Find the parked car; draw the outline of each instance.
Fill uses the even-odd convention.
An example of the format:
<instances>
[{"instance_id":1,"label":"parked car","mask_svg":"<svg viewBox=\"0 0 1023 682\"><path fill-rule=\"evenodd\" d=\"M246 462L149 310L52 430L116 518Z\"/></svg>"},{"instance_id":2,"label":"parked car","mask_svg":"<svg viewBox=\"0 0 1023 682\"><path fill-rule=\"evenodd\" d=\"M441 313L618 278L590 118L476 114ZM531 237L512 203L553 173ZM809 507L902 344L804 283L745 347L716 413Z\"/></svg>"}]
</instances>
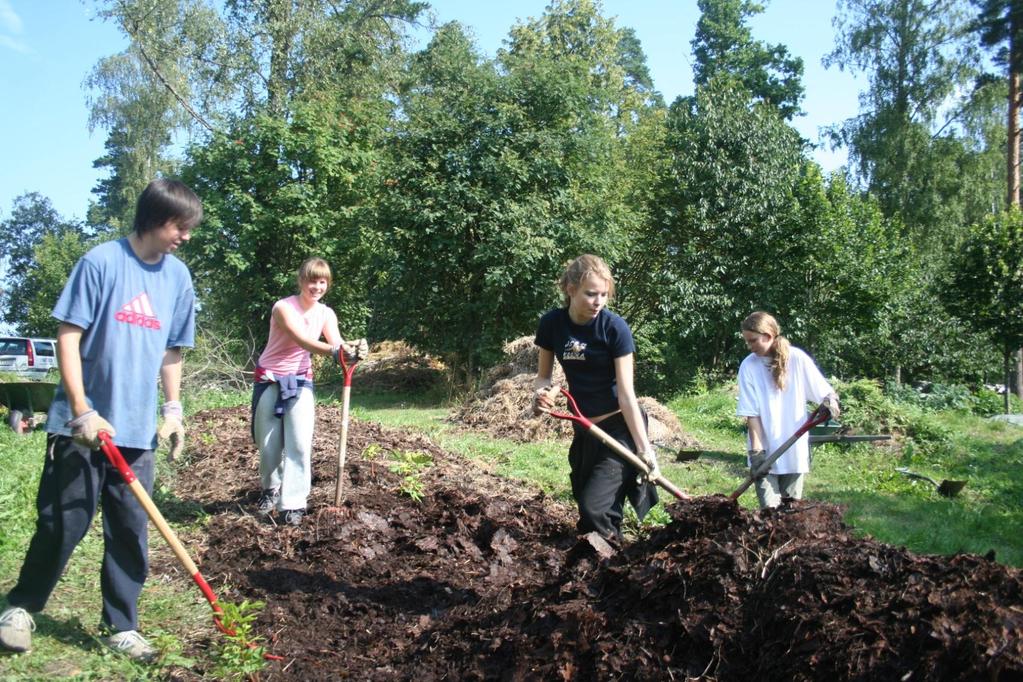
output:
<instances>
[{"instance_id":1,"label":"parked car","mask_svg":"<svg viewBox=\"0 0 1023 682\"><path fill-rule=\"evenodd\" d=\"M57 369L56 346L56 340L51 338L7 337L0 337L0 372L7 372L12 373L22 378L37 379L45 378L48 373Z\"/></svg>"}]
</instances>

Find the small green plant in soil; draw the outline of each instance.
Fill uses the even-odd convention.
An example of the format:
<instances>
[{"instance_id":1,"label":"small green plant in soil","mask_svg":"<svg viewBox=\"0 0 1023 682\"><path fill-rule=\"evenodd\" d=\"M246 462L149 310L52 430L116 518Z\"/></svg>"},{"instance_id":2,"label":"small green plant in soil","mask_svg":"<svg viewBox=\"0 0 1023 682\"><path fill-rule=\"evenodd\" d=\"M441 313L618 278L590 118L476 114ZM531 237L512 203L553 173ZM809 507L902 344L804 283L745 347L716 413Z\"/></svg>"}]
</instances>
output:
<instances>
[{"instance_id":1,"label":"small green plant in soil","mask_svg":"<svg viewBox=\"0 0 1023 682\"><path fill-rule=\"evenodd\" d=\"M265 665L264 653L266 649L260 644L263 638L254 634L253 623L265 605L263 602L244 600L238 604L227 602L217 602L223 611L221 620L225 627L231 634L225 634L221 644L214 655L214 665L211 672L216 679L242 680L255 680Z\"/></svg>"},{"instance_id":2,"label":"small green plant in soil","mask_svg":"<svg viewBox=\"0 0 1023 682\"><path fill-rule=\"evenodd\" d=\"M395 458L389 466L390 471L400 476L399 487L400 492L418 502L423 499L424 485L420 475L422 471L434 463L430 454L422 451L403 451L395 454Z\"/></svg>"}]
</instances>

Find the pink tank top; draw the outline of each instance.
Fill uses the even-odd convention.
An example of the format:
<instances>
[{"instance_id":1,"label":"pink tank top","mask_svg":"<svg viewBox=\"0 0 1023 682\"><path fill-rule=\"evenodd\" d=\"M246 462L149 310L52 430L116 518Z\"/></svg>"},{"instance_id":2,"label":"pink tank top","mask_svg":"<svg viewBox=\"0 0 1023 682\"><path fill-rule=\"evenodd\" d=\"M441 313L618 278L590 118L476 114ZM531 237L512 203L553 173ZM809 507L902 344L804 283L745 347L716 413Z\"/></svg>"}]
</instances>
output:
<instances>
[{"instance_id":1,"label":"pink tank top","mask_svg":"<svg viewBox=\"0 0 1023 682\"><path fill-rule=\"evenodd\" d=\"M296 344L291 338L277 323L276 319L271 317L270 327L267 345L260 356L258 363L260 367L277 375L295 374L300 376L311 375L311 354ZM326 321L329 308L323 304L318 302L307 311L302 311L298 295L293 295L275 302L274 308L283 305L291 306L303 320L304 326L303 339L316 340L320 338Z\"/></svg>"}]
</instances>

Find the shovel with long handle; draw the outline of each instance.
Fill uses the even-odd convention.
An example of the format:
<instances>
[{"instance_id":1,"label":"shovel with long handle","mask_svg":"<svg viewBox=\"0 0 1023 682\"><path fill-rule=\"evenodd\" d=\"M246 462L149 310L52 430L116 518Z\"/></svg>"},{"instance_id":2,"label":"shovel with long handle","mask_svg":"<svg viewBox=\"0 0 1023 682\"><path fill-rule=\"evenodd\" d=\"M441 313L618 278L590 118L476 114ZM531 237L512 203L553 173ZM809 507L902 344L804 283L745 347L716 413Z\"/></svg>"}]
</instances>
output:
<instances>
[{"instance_id":1,"label":"shovel with long handle","mask_svg":"<svg viewBox=\"0 0 1023 682\"><path fill-rule=\"evenodd\" d=\"M224 612L217 602L217 598L181 543L127 463L107 432L103 431L98 434L101 449L109 461L117 470L152 522L168 544L179 561L199 588L214 612L213 619L218 629L228 636L235 636L235 631L224 625L221 619ZM264 658L271 660L281 660L281 657L264 653Z\"/></svg>"},{"instance_id":2,"label":"shovel with long handle","mask_svg":"<svg viewBox=\"0 0 1023 682\"><path fill-rule=\"evenodd\" d=\"M342 394L342 420L337 464L334 508L340 507L342 498L343 482L343 471L346 459L348 429L349 425L349 413L352 376L359 361L358 357L349 365L342 350L339 354L339 359L344 375L344 382Z\"/></svg>"},{"instance_id":3,"label":"shovel with long handle","mask_svg":"<svg viewBox=\"0 0 1023 682\"><path fill-rule=\"evenodd\" d=\"M571 413L559 412L552 410L546 411L550 415L557 418L572 421L582 426L592 435L609 447L619 456L634 467L644 475L649 477L650 467L638 456L609 435L581 413L574 399L567 389L561 387L560 392L566 397ZM686 500L690 498L661 474L655 477L650 477L649 480L667 491L680 500Z\"/></svg>"},{"instance_id":4,"label":"shovel with long handle","mask_svg":"<svg viewBox=\"0 0 1023 682\"><path fill-rule=\"evenodd\" d=\"M813 412L802 426L787 440L783 443L769 456L765 460L761 466L749 476L745 482L729 496L732 500L736 500L762 475L767 473L775 461L779 458L802 436L812 428L830 419L831 414L827 407L821 405Z\"/></svg>"}]
</instances>

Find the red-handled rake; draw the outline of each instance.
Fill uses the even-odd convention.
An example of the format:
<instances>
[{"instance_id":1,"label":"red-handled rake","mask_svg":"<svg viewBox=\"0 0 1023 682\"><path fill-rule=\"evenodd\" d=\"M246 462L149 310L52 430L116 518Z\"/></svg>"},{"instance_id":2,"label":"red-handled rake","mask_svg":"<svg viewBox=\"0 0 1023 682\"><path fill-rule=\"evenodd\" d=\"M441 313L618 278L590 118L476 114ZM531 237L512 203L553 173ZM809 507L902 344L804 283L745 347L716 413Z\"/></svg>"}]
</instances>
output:
<instances>
[{"instance_id":1,"label":"red-handled rake","mask_svg":"<svg viewBox=\"0 0 1023 682\"><path fill-rule=\"evenodd\" d=\"M139 481L108 433L104 431L99 433L101 448L108 460L117 470L148 516L170 547L179 561L195 582L213 610L213 620L219 630L229 636L235 636L235 631L224 625L221 619L223 611L217 602L216 596L163 516ZM263 657L269 660L283 660L282 657L266 653Z\"/></svg>"},{"instance_id":2,"label":"red-handled rake","mask_svg":"<svg viewBox=\"0 0 1023 682\"><path fill-rule=\"evenodd\" d=\"M827 407L821 405L815 410L799 429L775 450L771 455L767 457L761 466L749 476L745 482L729 496L735 501L763 474L768 472L772 464L786 452L798 439L812 428L830 419L831 414Z\"/></svg>"},{"instance_id":3,"label":"red-handled rake","mask_svg":"<svg viewBox=\"0 0 1023 682\"><path fill-rule=\"evenodd\" d=\"M346 459L351 387L352 376L359 362L358 357L349 365L342 351L338 356L344 375L344 381L342 395L342 418L337 465L334 507L339 508L341 504L343 485L343 471Z\"/></svg>"},{"instance_id":4,"label":"red-handled rake","mask_svg":"<svg viewBox=\"0 0 1023 682\"><path fill-rule=\"evenodd\" d=\"M582 426L592 435L612 449L615 453L645 475L649 475L650 469L643 460L601 429L589 419L582 415L574 399L567 389L561 387L560 392L566 397L571 413L559 412L552 410L547 410L548 414L554 417L572 421ZM667 491L680 500L691 499L662 475L650 478L650 480Z\"/></svg>"}]
</instances>

